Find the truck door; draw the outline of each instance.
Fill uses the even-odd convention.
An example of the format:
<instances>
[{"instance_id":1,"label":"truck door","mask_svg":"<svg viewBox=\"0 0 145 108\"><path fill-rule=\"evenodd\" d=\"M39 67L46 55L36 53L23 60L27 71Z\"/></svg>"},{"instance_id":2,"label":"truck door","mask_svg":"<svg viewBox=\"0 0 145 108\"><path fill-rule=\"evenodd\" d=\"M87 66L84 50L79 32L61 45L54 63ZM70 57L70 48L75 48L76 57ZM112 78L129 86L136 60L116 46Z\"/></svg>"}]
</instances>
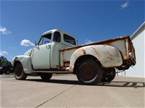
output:
<instances>
[{"instance_id":1,"label":"truck door","mask_svg":"<svg viewBox=\"0 0 145 108\"><path fill-rule=\"evenodd\" d=\"M51 34L52 36L51 32L50 34L45 34L47 35L42 36L38 44L34 49L33 47L32 56L31 54L32 65L34 69L43 69L41 70L45 69L49 69L50 67L51 62L50 59L51 45L51 36L52 38Z\"/></svg>"}]
</instances>

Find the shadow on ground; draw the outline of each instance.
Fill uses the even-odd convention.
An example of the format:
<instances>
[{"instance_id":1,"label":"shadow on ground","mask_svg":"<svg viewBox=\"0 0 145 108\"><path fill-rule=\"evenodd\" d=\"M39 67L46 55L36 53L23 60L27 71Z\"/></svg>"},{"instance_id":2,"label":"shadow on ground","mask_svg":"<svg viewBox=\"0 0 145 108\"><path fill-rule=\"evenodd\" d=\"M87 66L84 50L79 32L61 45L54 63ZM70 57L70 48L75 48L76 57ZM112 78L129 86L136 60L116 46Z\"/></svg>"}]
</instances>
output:
<instances>
[{"instance_id":1,"label":"shadow on ground","mask_svg":"<svg viewBox=\"0 0 145 108\"><path fill-rule=\"evenodd\" d=\"M89 86L99 86L114 87L131 87L138 88L145 87L145 82L130 81L113 81L110 83L101 83L97 85L86 85ZM78 82L80 81L72 80L66 80L54 79L50 79L52 80L45 82L47 81L43 81L40 79L28 79L25 81L33 81L37 82L50 83L62 84L77 85L85 85L80 83Z\"/></svg>"},{"instance_id":2,"label":"shadow on ground","mask_svg":"<svg viewBox=\"0 0 145 108\"><path fill-rule=\"evenodd\" d=\"M145 87L145 82L141 81L132 81L134 80L130 81L126 81L120 80L119 81L115 80L110 83L101 83L97 85L86 85L89 86L99 86L114 87L127 87L140 88ZM82 86L85 84L81 84L79 81L75 80L70 80L56 79L52 79L49 81L44 81L40 79L27 79L24 81L30 81L42 83L54 83L59 84L74 85L82 85ZM0 78L14 78L14 76L12 75L0 75Z\"/></svg>"}]
</instances>

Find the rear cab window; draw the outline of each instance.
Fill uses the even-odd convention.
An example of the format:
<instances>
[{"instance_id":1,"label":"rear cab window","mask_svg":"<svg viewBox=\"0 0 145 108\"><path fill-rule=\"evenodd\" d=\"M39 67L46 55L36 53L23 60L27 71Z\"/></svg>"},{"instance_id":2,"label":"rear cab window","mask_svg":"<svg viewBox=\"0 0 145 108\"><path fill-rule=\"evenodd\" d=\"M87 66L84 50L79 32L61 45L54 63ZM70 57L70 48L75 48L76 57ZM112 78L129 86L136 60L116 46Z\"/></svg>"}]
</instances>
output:
<instances>
[{"instance_id":1,"label":"rear cab window","mask_svg":"<svg viewBox=\"0 0 145 108\"><path fill-rule=\"evenodd\" d=\"M54 33L53 41L56 42L61 42L61 36L60 32L57 31L55 32Z\"/></svg>"},{"instance_id":2,"label":"rear cab window","mask_svg":"<svg viewBox=\"0 0 145 108\"><path fill-rule=\"evenodd\" d=\"M70 44L75 45L76 45L76 42L74 38L66 34L64 34L63 37L64 37L64 41Z\"/></svg>"}]
</instances>

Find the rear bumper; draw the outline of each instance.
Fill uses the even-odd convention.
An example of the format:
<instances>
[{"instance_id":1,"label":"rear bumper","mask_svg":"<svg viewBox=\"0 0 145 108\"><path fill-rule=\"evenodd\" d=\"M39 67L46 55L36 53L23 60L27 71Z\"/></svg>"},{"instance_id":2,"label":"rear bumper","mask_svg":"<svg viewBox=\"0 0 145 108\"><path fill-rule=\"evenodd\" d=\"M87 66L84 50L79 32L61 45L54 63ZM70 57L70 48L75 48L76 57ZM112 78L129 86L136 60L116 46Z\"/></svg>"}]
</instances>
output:
<instances>
[{"instance_id":1,"label":"rear bumper","mask_svg":"<svg viewBox=\"0 0 145 108\"><path fill-rule=\"evenodd\" d=\"M128 43L129 43L129 47L128 52L129 50L128 54L128 58L122 62L124 63L119 67L117 68L120 70L125 70L129 68L130 66L134 66L136 63L136 56L134 47L131 40L130 41L130 37Z\"/></svg>"},{"instance_id":2,"label":"rear bumper","mask_svg":"<svg viewBox=\"0 0 145 108\"><path fill-rule=\"evenodd\" d=\"M129 60L124 60L122 65L118 67L117 68L117 69L122 70L130 69L129 68L130 66L134 66L136 64L136 60L132 58L127 59Z\"/></svg>"}]
</instances>

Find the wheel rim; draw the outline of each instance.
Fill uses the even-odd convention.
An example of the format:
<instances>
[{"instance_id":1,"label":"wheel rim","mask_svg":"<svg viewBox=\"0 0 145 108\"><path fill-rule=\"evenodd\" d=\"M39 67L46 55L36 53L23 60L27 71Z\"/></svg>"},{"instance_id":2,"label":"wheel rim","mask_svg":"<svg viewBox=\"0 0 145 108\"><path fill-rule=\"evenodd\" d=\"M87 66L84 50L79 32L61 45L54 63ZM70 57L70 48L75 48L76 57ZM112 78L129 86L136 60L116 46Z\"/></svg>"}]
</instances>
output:
<instances>
[{"instance_id":1,"label":"wheel rim","mask_svg":"<svg viewBox=\"0 0 145 108\"><path fill-rule=\"evenodd\" d=\"M93 65L92 64L84 63L79 69L81 77L81 80L84 81L89 81L93 79L95 77L97 77L96 71Z\"/></svg>"}]
</instances>

